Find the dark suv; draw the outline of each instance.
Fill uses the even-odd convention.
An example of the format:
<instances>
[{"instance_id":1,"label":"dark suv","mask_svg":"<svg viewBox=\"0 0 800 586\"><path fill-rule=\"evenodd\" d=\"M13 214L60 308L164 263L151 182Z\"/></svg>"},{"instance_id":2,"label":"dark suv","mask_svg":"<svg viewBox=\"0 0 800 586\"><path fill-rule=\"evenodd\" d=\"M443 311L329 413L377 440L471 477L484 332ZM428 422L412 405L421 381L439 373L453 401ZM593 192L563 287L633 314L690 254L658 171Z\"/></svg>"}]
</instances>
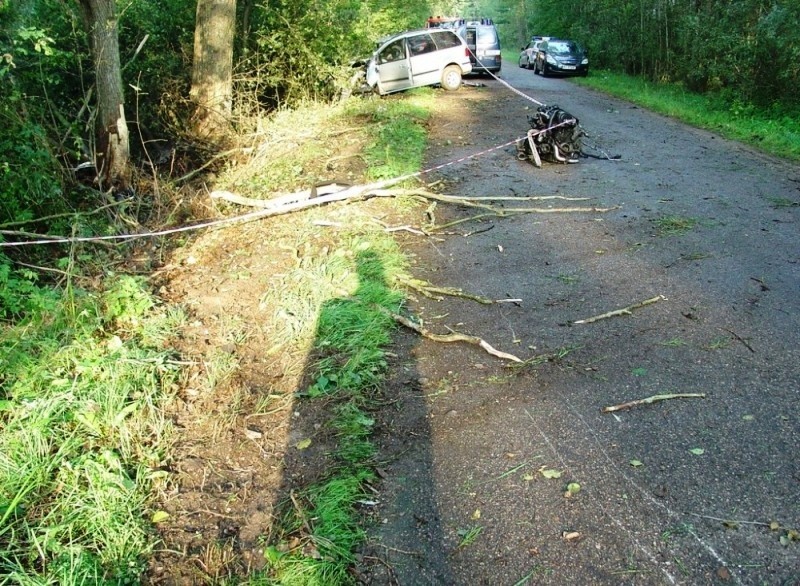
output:
<instances>
[{"instance_id":1,"label":"dark suv","mask_svg":"<svg viewBox=\"0 0 800 586\"><path fill-rule=\"evenodd\" d=\"M560 39L548 39L539 43L535 57L534 72L545 76L558 74L565 75L574 75L587 76L589 71L589 60L586 51L576 41Z\"/></svg>"},{"instance_id":2,"label":"dark suv","mask_svg":"<svg viewBox=\"0 0 800 586\"><path fill-rule=\"evenodd\" d=\"M470 57L473 66L472 73L492 72L497 74L501 69L501 47L497 30L491 19L483 19L475 21L466 21L456 29L457 34L464 39L471 52Z\"/></svg>"}]
</instances>

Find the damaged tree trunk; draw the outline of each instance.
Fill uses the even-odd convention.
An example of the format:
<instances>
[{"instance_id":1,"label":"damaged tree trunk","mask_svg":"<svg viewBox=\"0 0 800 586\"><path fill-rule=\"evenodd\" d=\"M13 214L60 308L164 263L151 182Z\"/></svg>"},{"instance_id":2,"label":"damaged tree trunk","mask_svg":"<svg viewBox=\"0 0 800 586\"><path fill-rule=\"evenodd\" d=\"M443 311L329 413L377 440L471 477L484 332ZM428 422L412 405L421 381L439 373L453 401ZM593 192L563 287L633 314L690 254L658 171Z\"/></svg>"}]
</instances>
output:
<instances>
[{"instance_id":1,"label":"damaged tree trunk","mask_svg":"<svg viewBox=\"0 0 800 586\"><path fill-rule=\"evenodd\" d=\"M114 193L127 192L130 184L129 157L129 132L125 116L118 34L118 24L115 0L79 0L90 41L96 78L97 98L97 115L95 121L95 134L96 138L95 161L100 189L104 192L113 191Z\"/></svg>"},{"instance_id":2,"label":"damaged tree trunk","mask_svg":"<svg viewBox=\"0 0 800 586\"><path fill-rule=\"evenodd\" d=\"M190 96L195 108L192 124L194 133L199 139L217 141L222 138L229 127L232 108L232 90L233 44L235 33L236 11L236 0L198 0L197 6L194 43L194 56Z\"/></svg>"}]
</instances>

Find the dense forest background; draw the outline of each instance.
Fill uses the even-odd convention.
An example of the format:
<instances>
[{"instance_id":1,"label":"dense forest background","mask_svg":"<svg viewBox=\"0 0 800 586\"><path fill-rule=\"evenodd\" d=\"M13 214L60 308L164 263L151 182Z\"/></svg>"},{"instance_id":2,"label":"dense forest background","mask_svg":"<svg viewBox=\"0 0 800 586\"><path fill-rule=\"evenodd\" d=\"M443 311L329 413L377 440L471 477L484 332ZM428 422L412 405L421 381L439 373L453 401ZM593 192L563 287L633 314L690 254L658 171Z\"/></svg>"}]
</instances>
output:
<instances>
[{"instance_id":1,"label":"dense forest background","mask_svg":"<svg viewBox=\"0 0 800 586\"><path fill-rule=\"evenodd\" d=\"M551 0L476 0L442 2L377 0L268 0L221 0L235 11L230 132L248 132L255 112L263 113L309 100L337 99L352 73L351 60L367 55L377 39L394 31L421 26L428 15L491 16L499 26L505 47L519 48L533 34L571 37L588 46L594 70L608 68L660 82L678 83L692 91L719 93L738 113L767 108L779 115L793 115L800 106L800 95L795 90L800 80L800 3L789 0L585 0L576 3ZM184 171L212 156L219 143L207 145L193 132L191 92L198 0L0 0L0 225L105 202L112 192L80 175L97 158L98 140L98 60L92 58L92 32L98 30L98 20L91 21L90 8L109 3L117 11L105 25L118 33L123 100L130 129L130 161L135 185L137 174ZM147 221L147 206L139 210L139 220ZM157 167L169 158L168 167Z\"/></svg>"}]
</instances>

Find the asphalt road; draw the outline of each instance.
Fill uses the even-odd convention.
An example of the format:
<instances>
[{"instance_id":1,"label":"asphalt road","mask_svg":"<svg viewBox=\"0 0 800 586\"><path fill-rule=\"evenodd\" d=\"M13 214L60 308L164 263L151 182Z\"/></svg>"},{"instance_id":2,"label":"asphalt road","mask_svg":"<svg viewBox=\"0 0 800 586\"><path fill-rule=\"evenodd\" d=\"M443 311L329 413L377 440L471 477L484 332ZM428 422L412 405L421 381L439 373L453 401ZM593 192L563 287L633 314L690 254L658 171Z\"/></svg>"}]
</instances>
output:
<instances>
[{"instance_id":1,"label":"asphalt road","mask_svg":"<svg viewBox=\"0 0 800 586\"><path fill-rule=\"evenodd\" d=\"M445 334L449 328L483 338L497 348L533 361L520 369L467 344L443 344L400 333L386 410L379 414L384 478L376 518L359 570L362 581L374 584L520 585L525 584L800 584L800 543L789 539L800 526L800 206L800 167L559 79L545 79L508 62L501 77L542 103L557 104L579 118L598 154L620 155L619 162L588 157L575 165L546 164L540 169L516 158L513 146L428 175L444 181L443 192L463 196L569 196L591 200L502 201L505 207L616 207L610 212L531 213L458 224L442 239L405 236L417 278L497 299L517 298L523 301L485 306L460 298L412 300L408 310L424 319L428 328ZM427 164L441 164L514 139L528 131L526 117L535 106L488 77L473 79L485 85L440 95L441 110L430 124L432 139ZM605 414L601 408L664 393L698 393L705 398L677 398ZM573 322L658 297L658 301L625 314L581 325ZM439 206L434 212L439 222L477 214ZM579 492L566 497L568 483L577 483Z\"/></svg>"}]
</instances>

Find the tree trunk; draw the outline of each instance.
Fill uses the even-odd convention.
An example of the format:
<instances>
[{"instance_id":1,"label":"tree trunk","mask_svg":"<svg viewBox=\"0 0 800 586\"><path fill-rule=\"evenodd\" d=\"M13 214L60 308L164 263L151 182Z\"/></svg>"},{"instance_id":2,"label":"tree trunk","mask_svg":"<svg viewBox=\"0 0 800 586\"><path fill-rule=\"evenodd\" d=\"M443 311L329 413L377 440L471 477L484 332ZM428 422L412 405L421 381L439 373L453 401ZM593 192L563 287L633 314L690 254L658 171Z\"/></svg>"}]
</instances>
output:
<instances>
[{"instance_id":1,"label":"tree trunk","mask_svg":"<svg viewBox=\"0 0 800 586\"><path fill-rule=\"evenodd\" d=\"M235 32L236 0L198 0L197 7L194 43L194 57L190 98L194 102L195 110L192 126L195 133L199 138L214 140L221 138L229 127L232 108L232 88L233 44Z\"/></svg>"},{"instance_id":2,"label":"tree trunk","mask_svg":"<svg viewBox=\"0 0 800 586\"><path fill-rule=\"evenodd\" d=\"M95 123L96 144L95 163L102 191L127 192L130 183L129 166L129 133L125 115L115 0L79 0L84 16L90 40L95 70L97 94L97 117Z\"/></svg>"}]
</instances>

